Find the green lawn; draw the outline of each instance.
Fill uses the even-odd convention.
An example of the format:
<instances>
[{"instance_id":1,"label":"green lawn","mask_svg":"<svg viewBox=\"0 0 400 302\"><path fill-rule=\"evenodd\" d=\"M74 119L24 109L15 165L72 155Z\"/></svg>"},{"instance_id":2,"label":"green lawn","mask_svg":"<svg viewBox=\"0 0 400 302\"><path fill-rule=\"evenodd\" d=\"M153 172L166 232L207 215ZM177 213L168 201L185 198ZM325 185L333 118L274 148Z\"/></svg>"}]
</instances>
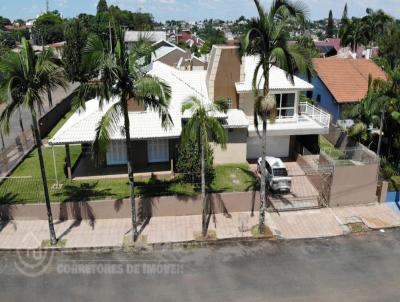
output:
<instances>
[{"instance_id":1,"label":"green lawn","mask_svg":"<svg viewBox=\"0 0 400 302\"><path fill-rule=\"evenodd\" d=\"M211 185L211 190L215 192L222 192L226 191L231 192L249 191L257 188L257 180L253 172L249 168L248 164L229 164L225 165L216 165L215 170L216 175L214 180Z\"/></svg>"},{"instance_id":2,"label":"green lawn","mask_svg":"<svg viewBox=\"0 0 400 302\"><path fill-rule=\"evenodd\" d=\"M334 160L340 160L344 159L344 153L341 151L335 148L325 137L321 136L320 136L319 140L320 144L320 148L326 153Z\"/></svg>"},{"instance_id":3,"label":"green lawn","mask_svg":"<svg viewBox=\"0 0 400 302\"><path fill-rule=\"evenodd\" d=\"M48 134L46 138L49 139L53 137L67 121L73 114L75 112L71 110L72 111L67 112L65 116L62 118L61 119L56 125Z\"/></svg>"},{"instance_id":4,"label":"green lawn","mask_svg":"<svg viewBox=\"0 0 400 302\"><path fill-rule=\"evenodd\" d=\"M65 148L61 147L55 147L57 174L59 182L63 184L62 189L51 188L56 182L51 148L43 148L43 152L50 193L51 202L74 201L83 201L104 199L108 198L115 199L129 198L129 187L127 179L112 179L80 181L71 181L65 178L63 167L65 156ZM9 179L0 186L0 203L13 203L17 202L30 203L41 202L44 200L39 167L37 156L37 150L35 150L19 165ZM216 176L211 186L212 192L241 191L253 190L257 182L255 176L249 169L248 164L240 164L236 165L224 165L216 166ZM199 188L192 184L181 182L179 176L174 180L161 179L138 179L135 183L135 191L138 196L185 195L190 197L199 193ZM73 165L77 160L81 152L81 146L71 146L71 160Z\"/></svg>"}]
</instances>

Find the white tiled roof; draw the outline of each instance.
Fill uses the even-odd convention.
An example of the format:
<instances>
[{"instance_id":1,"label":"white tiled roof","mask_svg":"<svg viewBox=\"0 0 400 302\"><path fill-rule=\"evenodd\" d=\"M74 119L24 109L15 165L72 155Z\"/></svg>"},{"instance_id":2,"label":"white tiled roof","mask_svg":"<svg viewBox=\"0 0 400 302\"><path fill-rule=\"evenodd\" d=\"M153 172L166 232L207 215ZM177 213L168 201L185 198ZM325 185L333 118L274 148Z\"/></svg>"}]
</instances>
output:
<instances>
[{"instance_id":1,"label":"white tiled roof","mask_svg":"<svg viewBox=\"0 0 400 302\"><path fill-rule=\"evenodd\" d=\"M227 128L248 128L249 124L248 118L247 118L245 114L242 110L234 109L229 109L227 113L227 124L224 126Z\"/></svg>"},{"instance_id":2,"label":"white tiled roof","mask_svg":"<svg viewBox=\"0 0 400 302\"><path fill-rule=\"evenodd\" d=\"M313 85L295 76L294 79L294 83L292 83L288 77L285 71L273 65L270 70L269 81L269 87L272 93L275 91L288 90L313 90ZM244 82L236 83L236 89L238 93L244 92L248 92L252 91L252 82L255 69L258 62L258 56L247 56L243 58L245 78ZM260 68L258 75L259 85L260 89L264 84L264 80L262 77L263 70Z\"/></svg>"},{"instance_id":3,"label":"white tiled roof","mask_svg":"<svg viewBox=\"0 0 400 302\"><path fill-rule=\"evenodd\" d=\"M166 81L171 87L172 94L169 110L174 125L165 130L161 125L161 120L157 113L149 110L145 112L129 112L130 124L130 135L133 140L156 138L176 138L180 136L182 129L181 121L182 117L181 110L182 103L190 96L196 96L204 102L210 102L206 96L207 92L205 79L206 77L206 71L201 70L189 71L180 71L173 68L160 62L154 62L151 67L149 73L150 74ZM102 109L99 108L99 104L97 98L87 102L85 111L74 113L49 142L50 144L83 143L89 143L93 141L95 137L96 128L102 117L109 108L119 100L114 99L104 105ZM230 110L228 114L220 113L216 117L223 118L227 118L228 126L233 128L241 126L245 127L249 124L244 118L244 113L240 114L239 110ZM120 130L111 134L111 139L116 140L125 139ZM123 119L121 115L118 128L122 129L123 125ZM186 113L187 117L190 117L190 113Z\"/></svg>"},{"instance_id":4,"label":"white tiled roof","mask_svg":"<svg viewBox=\"0 0 400 302\"><path fill-rule=\"evenodd\" d=\"M161 40L165 40L167 39L166 32L164 31L126 31L125 34L125 42L137 42L142 37L146 38L153 42L156 42Z\"/></svg>"}]
</instances>

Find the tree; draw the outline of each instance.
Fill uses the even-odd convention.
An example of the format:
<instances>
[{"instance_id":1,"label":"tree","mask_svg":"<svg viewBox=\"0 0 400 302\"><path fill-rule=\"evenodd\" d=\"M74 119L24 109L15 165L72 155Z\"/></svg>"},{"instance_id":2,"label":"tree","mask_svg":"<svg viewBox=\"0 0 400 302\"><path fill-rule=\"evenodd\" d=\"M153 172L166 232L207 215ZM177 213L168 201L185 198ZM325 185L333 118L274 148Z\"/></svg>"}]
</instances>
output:
<instances>
[{"instance_id":1,"label":"tree","mask_svg":"<svg viewBox=\"0 0 400 302\"><path fill-rule=\"evenodd\" d=\"M391 24L388 28L384 34L378 39L378 43L380 52L380 56L386 59L392 70L400 66L400 26L395 24Z\"/></svg>"},{"instance_id":2,"label":"tree","mask_svg":"<svg viewBox=\"0 0 400 302\"><path fill-rule=\"evenodd\" d=\"M0 117L0 124L4 132L8 133L10 129L10 120L12 115L20 106L24 106L31 113L33 124L34 135L38 152L38 156L47 211L50 234L50 241L53 246L57 241L54 228L46 174L42 152L42 145L40 133L38 125L38 109L43 108L43 101L41 97L49 87L53 89L59 87L65 88L66 84L63 70L53 62L51 51L45 51L38 55L35 54L31 46L24 37L21 42L22 48L18 54L10 52L0 60L0 71L6 76L1 83L1 93L4 99L7 100L6 106Z\"/></svg>"},{"instance_id":3,"label":"tree","mask_svg":"<svg viewBox=\"0 0 400 302\"><path fill-rule=\"evenodd\" d=\"M64 21L61 16L59 12L56 10L51 12L47 12L43 14L36 19L34 23L34 31L33 29L36 44L42 45L43 44L47 44L64 41Z\"/></svg>"},{"instance_id":4,"label":"tree","mask_svg":"<svg viewBox=\"0 0 400 302\"><path fill-rule=\"evenodd\" d=\"M359 18L353 17L351 21L349 21L340 36L341 40L341 45L347 47L349 44L353 52L357 52L359 46L368 44L369 37L368 28L364 22Z\"/></svg>"},{"instance_id":5,"label":"tree","mask_svg":"<svg viewBox=\"0 0 400 302\"><path fill-rule=\"evenodd\" d=\"M7 18L5 18L1 16L0 17L0 29L5 29L6 24L7 25L11 25L11 21Z\"/></svg>"},{"instance_id":6,"label":"tree","mask_svg":"<svg viewBox=\"0 0 400 302\"><path fill-rule=\"evenodd\" d=\"M78 19L72 19L67 25L65 29L65 37L66 43L64 48L62 57L64 62L65 69L69 80L75 82L85 82L87 73L82 60L82 55L83 49L87 42L88 33L82 21Z\"/></svg>"},{"instance_id":7,"label":"tree","mask_svg":"<svg viewBox=\"0 0 400 302\"><path fill-rule=\"evenodd\" d=\"M334 23L332 10L330 10L329 13L328 21L327 25L326 34L327 38L333 38L334 36Z\"/></svg>"},{"instance_id":8,"label":"tree","mask_svg":"<svg viewBox=\"0 0 400 302\"><path fill-rule=\"evenodd\" d=\"M255 55L259 57L255 70L253 78L253 88L255 101L254 108L254 120L255 126L258 132L259 118L262 122L262 145L261 182L260 195L261 193L259 228L260 233L265 233L265 215L267 195L266 190L266 176L265 169L266 165L267 121L274 122L276 115L276 101L275 96L270 94L269 85L269 72L272 65L276 65L286 71L289 78L293 81L295 72L297 68L304 73L308 73L309 64L301 53L295 48L290 48L288 44L289 38L289 29L290 21L296 20L300 23L304 23L306 16L306 7L300 2L292 3L285 0L274 0L269 11L265 10L260 4L258 0L254 0L259 16L250 21L250 29L245 36L242 45L242 54ZM258 76L259 72L262 72L261 82Z\"/></svg>"},{"instance_id":9,"label":"tree","mask_svg":"<svg viewBox=\"0 0 400 302\"><path fill-rule=\"evenodd\" d=\"M374 142L369 127L371 125L375 128L380 128L381 119L383 113L385 116L383 127L383 135L387 138L388 146L386 153L387 158L399 165L400 161L400 68L392 70L386 70L388 77L388 81L380 80L373 80L370 77L368 92L365 98L360 102L351 106L346 112L346 116L355 120L355 125L349 130L349 134L357 139L370 146Z\"/></svg>"},{"instance_id":10,"label":"tree","mask_svg":"<svg viewBox=\"0 0 400 302\"><path fill-rule=\"evenodd\" d=\"M181 142L179 149L176 167L178 173L182 174L182 179L187 182L192 183L201 183L201 151L196 143L195 139L191 139L187 142ZM211 147L207 146L205 162L205 171L206 185L209 185L213 180L215 175L215 171L213 165L213 151Z\"/></svg>"},{"instance_id":11,"label":"tree","mask_svg":"<svg viewBox=\"0 0 400 302\"><path fill-rule=\"evenodd\" d=\"M118 98L118 102L111 106L101 119L97 127L92 149L97 162L104 162L107 148L110 142L112 132L121 130L125 138L127 157L127 165L132 215L132 232L133 240L136 240L138 235L136 217L136 211L134 185L133 148L130 136L130 123L128 107L128 102L137 102L139 106L158 112L163 126L168 127L172 122L168 109L171 93L171 89L166 83L159 79L145 74L142 68L140 57L153 50L148 44L136 45L130 54L124 42L124 32L119 27L114 30L115 47L111 49L97 35L90 35L83 54L83 61L89 70L98 74L95 79L81 84L76 93L74 100L75 106L85 107L85 99L95 96L99 98L100 106L112 99ZM123 121L122 130L119 124L121 117Z\"/></svg>"},{"instance_id":12,"label":"tree","mask_svg":"<svg viewBox=\"0 0 400 302\"><path fill-rule=\"evenodd\" d=\"M348 10L347 3L346 3L344 8L340 24L339 32L339 36L342 36L344 31L348 25L349 21L348 14Z\"/></svg>"},{"instance_id":13,"label":"tree","mask_svg":"<svg viewBox=\"0 0 400 302\"><path fill-rule=\"evenodd\" d=\"M192 116L184 126L181 137L182 144L187 144L192 141L196 142L197 149L200 150L201 168L201 194L203 206L202 217L202 234L205 238L207 234L207 216L209 212L208 209L206 195L206 166L205 159L208 157L206 153L209 147L209 142L210 138L213 138L214 142L221 145L223 149L226 148L227 134L220 120L215 117L215 113L220 112L225 112L228 108L226 101L216 101L212 103L205 104L196 97L192 96L187 99L182 105L182 113L187 111L191 112Z\"/></svg>"},{"instance_id":14,"label":"tree","mask_svg":"<svg viewBox=\"0 0 400 302\"><path fill-rule=\"evenodd\" d=\"M368 41L371 46L377 42L380 37L384 35L387 31L391 24L394 24L394 19L381 10L376 11L369 8L365 11L368 12L366 16L361 19L363 23L366 28L366 34Z\"/></svg>"},{"instance_id":15,"label":"tree","mask_svg":"<svg viewBox=\"0 0 400 302\"><path fill-rule=\"evenodd\" d=\"M108 8L107 1L105 0L99 0L97 7L97 14L104 13L108 12Z\"/></svg>"}]
</instances>

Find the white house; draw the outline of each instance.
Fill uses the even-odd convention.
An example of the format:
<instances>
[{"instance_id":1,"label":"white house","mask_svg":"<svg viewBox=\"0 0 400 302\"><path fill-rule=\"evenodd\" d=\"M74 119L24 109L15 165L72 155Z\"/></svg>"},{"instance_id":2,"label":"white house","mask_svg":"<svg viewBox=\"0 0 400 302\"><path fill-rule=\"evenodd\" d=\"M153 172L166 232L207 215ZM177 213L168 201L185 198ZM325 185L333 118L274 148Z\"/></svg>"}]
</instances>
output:
<instances>
[{"instance_id":1,"label":"white house","mask_svg":"<svg viewBox=\"0 0 400 302\"><path fill-rule=\"evenodd\" d=\"M230 100L230 108L226 114L221 113L217 116L223 123L228 133L228 142L226 151L214 146L214 163L239 163L258 158L261 154L261 141L253 124L253 96L251 83L257 58L253 57L244 57L241 64L237 47L227 46L214 46L210 56L210 63L207 70L182 71L158 61L154 62L148 67L149 73L162 79L171 86L172 96L169 110L174 124L166 130L161 127L161 121L157 113L133 104L129 104L130 132L133 143L135 167L146 166L155 163L164 163L176 158L183 123L190 115L181 113L181 105L190 96L196 96L206 103L223 98ZM320 134L328 133L330 118L329 114L309 104L299 102L299 96L302 91L312 90L312 85L295 76L293 84L282 69L272 67L270 75L270 91L277 97L278 109L278 117L275 123L268 125L268 138L267 147L268 155L283 157L290 157L295 146L313 144ZM103 115L116 100L110 100L101 110L95 98L87 102L86 111L75 113L63 126L49 142L52 145L62 145L77 144L90 145L94 140L96 127ZM126 163L127 159L124 136L119 130L111 134L112 141L107 152L107 165L118 165Z\"/></svg>"}]
</instances>

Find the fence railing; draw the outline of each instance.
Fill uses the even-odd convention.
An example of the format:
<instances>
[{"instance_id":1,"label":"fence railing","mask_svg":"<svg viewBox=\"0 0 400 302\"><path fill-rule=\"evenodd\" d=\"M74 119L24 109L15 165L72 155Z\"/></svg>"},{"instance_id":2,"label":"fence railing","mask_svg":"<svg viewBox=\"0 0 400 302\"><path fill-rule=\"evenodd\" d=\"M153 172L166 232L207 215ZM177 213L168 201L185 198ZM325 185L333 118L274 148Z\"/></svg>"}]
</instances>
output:
<instances>
[{"instance_id":1,"label":"fence railing","mask_svg":"<svg viewBox=\"0 0 400 302\"><path fill-rule=\"evenodd\" d=\"M299 109L300 114L305 115L307 116L321 125L325 127L329 127L330 122L331 118L330 114L319 108L307 102L300 102Z\"/></svg>"},{"instance_id":2,"label":"fence railing","mask_svg":"<svg viewBox=\"0 0 400 302\"><path fill-rule=\"evenodd\" d=\"M14 143L10 144L6 147L0 150L0 177L4 177L19 164L23 157L25 157L34 147L35 143L32 131L29 129L20 134L15 138Z\"/></svg>"}]
</instances>

